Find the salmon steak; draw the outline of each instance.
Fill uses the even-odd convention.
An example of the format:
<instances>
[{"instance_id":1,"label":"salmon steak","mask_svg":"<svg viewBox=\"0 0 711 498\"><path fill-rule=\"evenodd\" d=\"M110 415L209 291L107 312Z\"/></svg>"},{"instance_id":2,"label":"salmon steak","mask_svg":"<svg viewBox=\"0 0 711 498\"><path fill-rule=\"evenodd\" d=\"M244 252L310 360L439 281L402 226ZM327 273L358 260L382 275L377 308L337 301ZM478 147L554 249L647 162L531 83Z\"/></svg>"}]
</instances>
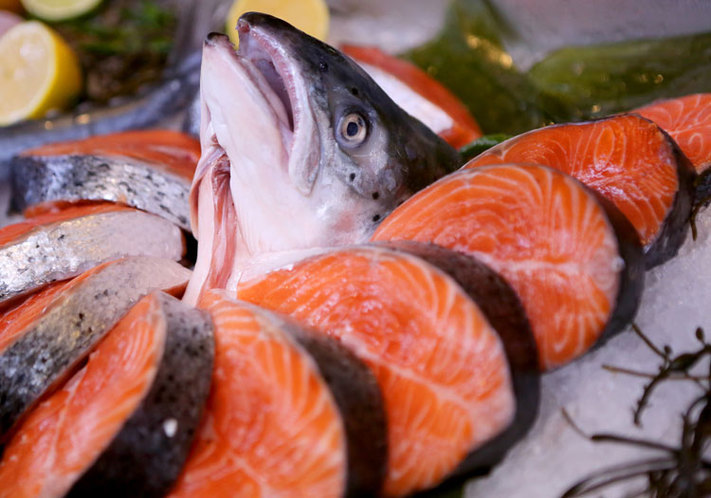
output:
<instances>
[{"instance_id":1,"label":"salmon steak","mask_svg":"<svg viewBox=\"0 0 711 498\"><path fill-rule=\"evenodd\" d=\"M531 131L510 139L484 152L466 164L463 168L473 168L486 165L510 163L529 163L546 165L571 175L612 202L629 220L637 231L645 250L647 267L658 265L674 256L685 239L693 197L694 170L673 141L655 124L636 114L610 117L591 122L554 125Z\"/></svg>"},{"instance_id":2,"label":"salmon steak","mask_svg":"<svg viewBox=\"0 0 711 498\"><path fill-rule=\"evenodd\" d=\"M90 356L86 365L29 415L5 449L0 465L0 497L118 496L163 496L169 489L184 463L201 417L202 407L210 388L213 354L212 324L206 313L186 306L171 296L157 293L145 297L134 306Z\"/></svg>"},{"instance_id":3,"label":"salmon steak","mask_svg":"<svg viewBox=\"0 0 711 498\"><path fill-rule=\"evenodd\" d=\"M502 341L512 375L512 383L517 405L515 416L508 428L471 453L467 457L450 476L453 480L487 470L502 459L513 444L526 434L534 422L538 411L540 392L540 376L536 343L524 308L514 289L496 272L470 255L460 253L432 244L402 240L387 242L378 242L378 246L416 256L444 272L456 282L479 307Z\"/></svg>"},{"instance_id":4,"label":"salmon steak","mask_svg":"<svg viewBox=\"0 0 711 498\"><path fill-rule=\"evenodd\" d=\"M701 174L711 166L711 94L695 94L677 98L657 101L633 111L652 121L662 128L671 136L691 162L697 173Z\"/></svg>"},{"instance_id":5,"label":"salmon steak","mask_svg":"<svg viewBox=\"0 0 711 498\"><path fill-rule=\"evenodd\" d=\"M374 377L366 367L335 341L309 332L289 320L247 303L228 298L224 292L210 291L201 299L200 306L211 312L215 325L216 354L212 388L207 404L206 414L184 469L170 497L309 497L374 496L382 483L386 460L385 419L380 392Z\"/></svg>"},{"instance_id":6,"label":"salmon steak","mask_svg":"<svg viewBox=\"0 0 711 498\"><path fill-rule=\"evenodd\" d=\"M0 316L0 428L1 441L21 417L45 394L64 380L130 308L143 296L156 289L179 292L185 287L190 271L169 260L145 257L130 257L117 261L103 264L69 281L56 283L33 295Z\"/></svg>"},{"instance_id":7,"label":"salmon steak","mask_svg":"<svg viewBox=\"0 0 711 498\"><path fill-rule=\"evenodd\" d=\"M469 455L507 429L515 418L517 406L510 367L502 340L479 307L450 276L416 256L384 247L357 246L330 250L241 284L237 291L239 298L288 315L338 340L352 351L372 369L382 391L387 416L388 438L388 464L383 493L390 496L405 495L434 486L448 477Z\"/></svg>"},{"instance_id":8,"label":"salmon steak","mask_svg":"<svg viewBox=\"0 0 711 498\"><path fill-rule=\"evenodd\" d=\"M192 180L201 153L199 141L185 134L169 130L134 130L90 137L85 139L44 145L24 152L19 157L34 156L46 157L61 156L94 155L108 157L126 157L152 164L156 168L182 177L188 181Z\"/></svg>"},{"instance_id":9,"label":"salmon steak","mask_svg":"<svg viewBox=\"0 0 711 498\"><path fill-rule=\"evenodd\" d=\"M104 262L128 256L148 256L177 260L181 259L185 251L184 238L179 228L163 218L129 208L107 203L75 206L56 212L47 213L0 229L0 304L29 293L50 283L72 277Z\"/></svg>"},{"instance_id":10,"label":"salmon steak","mask_svg":"<svg viewBox=\"0 0 711 498\"><path fill-rule=\"evenodd\" d=\"M12 174L14 203L17 208L24 209L27 217L83 201L111 201L137 208L164 217L186 230L190 231L188 197L192 178L199 156L199 145L197 141L178 133L163 131L144 131L94 137L80 141L49 145L25 153L10 160Z\"/></svg>"},{"instance_id":11,"label":"salmon steak","mask_svg":"<svg viewBox=\"0 0 711 498\"><path fill-rule=\"evenodd\" d=\"M634 230L629 223L615 208L570 176L548 167L532 165L495 165L462 170L439 181L415 195L386 218L375 233L373 241L412 240L431 243L474 256L502 275L518 294L528 316L537 343L540 367L545 370L564 365L587 351L593 344L626 326L636 313L642 291L644 271L641 247Z\"/></svg>"}]
</instances>

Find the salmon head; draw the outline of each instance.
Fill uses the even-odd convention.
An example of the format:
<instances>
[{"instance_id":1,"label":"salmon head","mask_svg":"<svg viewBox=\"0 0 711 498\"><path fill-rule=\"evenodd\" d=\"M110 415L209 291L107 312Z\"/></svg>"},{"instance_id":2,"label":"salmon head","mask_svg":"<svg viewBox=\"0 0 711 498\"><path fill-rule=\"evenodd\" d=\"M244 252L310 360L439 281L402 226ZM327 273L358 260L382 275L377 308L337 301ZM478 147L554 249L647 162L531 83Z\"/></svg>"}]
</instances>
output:
<instances>
[{"instance_id":1,"label":"salmon head","mask_svg":"<svg viewBox=\"0 0 711 498\"><path fill-rule=\"evenodd\" d=\"M459 154L421 123L397 106L356 63L335 49L269 15L248 12L238 20L239 48L236 52L226 35L210 34L204 44L201 77L201 134L202 156L193 185L192 222L202 248L204 236L202 228L203 222L214 229L231 230L235 237L233 250L240 261L268 253L354 243L367 240L379 223L393 209L415 192L459 166ZM214 202L231 202L217 213ZM210 187L203 187L208 171L212 171ZM211 202L200 201L205 196L215 197Z\"/></svg>"}]
</instances>

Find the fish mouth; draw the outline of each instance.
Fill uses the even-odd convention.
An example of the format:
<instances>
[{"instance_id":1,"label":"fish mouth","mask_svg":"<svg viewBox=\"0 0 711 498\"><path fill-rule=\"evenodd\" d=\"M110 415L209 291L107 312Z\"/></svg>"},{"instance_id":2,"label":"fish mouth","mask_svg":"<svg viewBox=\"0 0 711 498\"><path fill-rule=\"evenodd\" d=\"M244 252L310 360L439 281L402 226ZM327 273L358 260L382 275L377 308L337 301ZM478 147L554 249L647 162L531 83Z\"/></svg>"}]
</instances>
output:
<instances>
[{"instance_id":1,"label":"fish mouth","mask_svg":"<svg viewBox=\"0 0 711 498\"><path fill-rule=\"evenodd\" d=\"M305 237L298 224L284 225L283 221L295 216L308 217L309 201L313 193L319 168L307 168L303 165L319 165L322 153L316 114L311 101L308 69L299 60L299 52L305 42L268 16L252 13L243 16L238 23L239 47L237 52L226 35L215 33L208 35L203 46L200 89L201 95L201 125L200 136L202 153L194 176L190 199L192 228L195 233L210 225L198 211L200 192L215 189L215 201L222 206L230 204L236 213L235 227L246 254L275 250L287 243L296 244ZM208 180L203 190L203 180Z\"/></svg>"},{"instance_id":2,"label":"fish mouth","mask_svg":"<svg viewBox=\"0 0 711 498\"><path fill-rule=\"evenodd\" d=\"M289 128L293 133L295 129L294 117L298 109L297 104L294 68L289 64L282 47L271 37L265 34L262 30L254 29L252 24L246 18L240 18L237 27L240 39L239 51L237 55L244 60L249 61L262 77L255 79L255 85L261 85L265 82L281 102L287 115Z\"/></svg>"}]
</instances>

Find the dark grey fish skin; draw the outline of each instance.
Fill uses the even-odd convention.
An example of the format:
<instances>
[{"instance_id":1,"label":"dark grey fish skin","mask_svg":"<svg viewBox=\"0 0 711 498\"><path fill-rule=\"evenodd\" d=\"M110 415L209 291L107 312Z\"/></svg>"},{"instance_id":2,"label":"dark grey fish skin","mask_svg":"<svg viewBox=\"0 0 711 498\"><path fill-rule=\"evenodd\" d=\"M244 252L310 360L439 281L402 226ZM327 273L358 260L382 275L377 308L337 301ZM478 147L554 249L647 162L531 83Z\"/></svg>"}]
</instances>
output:
<instances>
[{"instance_id":1,"label":"dark grey fish skin","mask_svg":"<svg viewBox=\"0 0 711 498\"><path fill-rule=\"evenodd\" d=\"M450 482L459 481L477 472L487 471L502 459L511 447L526 434L535 421L540 401L540 375L536 343L525 311L516 293L500 275L473 257L432 244L404 241L377 243L378 245L418 256L446 273L455 280L479 307L500 337L509 363L516 402L516 411L513 421L504 431L470 453L450 476Z\"/></svg>"},{"instance_id":2,"label":"dark grey fish skin","mask_svg":"<svg viewBox=\"0 0 711 498\"><path fill-rule=\"evenodd\" d=\"M214 328L208 313L187 306L171 296L160 293L159 297L166 320L166 343L153 384L143 400L102 454L72 487L66 497L100 496L105 497L161 497L167 493L182 469L197 431L210 388L214 358Z\"/></svg>"},{"instance_id":3,"label":"dark grey fish skin","mask_svg":"<svg viewBox=\"0 0 711 498\"><path fill-rule=\"evenodd\" d=\"M15 341L0 353L0 440L5 438L24 414L68 375L99 341L141 297L156 289L171 289L184 285L191 272L178 264L169 260L146 257L133 257L120 260L109 265L90 276L70 292L60 298Z\"/></svg>"},{"instance_id":4,"label":"dark grey fish skin","mask_svg":"<svg viewBox=\"0 0 711 498\"><path fill-rule=\"evenodd\" d=\"M588 189L605 211L606 215L618 241L618 253L624 262L618 273L619 285L614 307L611 311L607 323L594 348L600 347L613 337L627 328L629 324L633 322L639 308L644 290L645 270L650 268L650 253L645 251L634 227L627 218L611 201L592 189ZM685 196L683 187L677 193L677 198ZM668 224L662 231L661 238L666 236ZM682 239L687 231L684 227ZM652 246L659 248L656 242ZM672 223L669 219L665 223ZM674 253L679 250L677 246Z\"/></svg>"},{"instance_id":5,"label":"dark grey fish skin","mask_svg":"<svg viewBox=\"0 0 711 498\"><path fill-rule=\"evenodd\" d=\"M20 209L45 202L90 200L119 202L163 217L190 232L190 217L188 200L191 182L187 179L140 161L121 157L105 157L89 155L60 155L56 156L19 156L11 159L14 205Z\"/></svg>"},{"instance_id":6,"label":"dark grey fish skin","mask_svg":"<svg viewBox=\"0 0 711 498\"><path fill-rule=\"evenodd\" d=\"M368 367L346 348L332 338L306 329L292 321L285 318L284 327L313 358L330 389L344 421L348 451L347 497L376 496L380 493L385 478L387 467L387 437L385 408L380 389L376 379Z\"/></svg>"},{"instance_id":7,"label":"dark grey fish skin","mask_svg":"<svg viewBox=\"0 0 711 498\"><path fill-rule=\"evenodd\" d=\"M75 276L84 271L101 263L123 257L143 255L180 260L184 251L183 235L177 226L157 216L134 210L121 210L88 215L39 227L0 248L0 303L21 296L52 282Z\"/></svg>"},{"instance_id":8,"label":"dark grey fish skin","mask_svg":"<svg viewBox=\"0 0 711 498\"><path fill-rule=\"evenodd\" d=\"M676 256L686 238L689 228L689 221L694 205L695 193L695 187L698 177L697 173L689 160L684 154L673 139L663 130L659 128L673 152L677 168L678 188L675 194L673 203L668 212L660 230L655 239L644 247L646 269L650 269L663 263Z\"/></svg>"}]
</instances>

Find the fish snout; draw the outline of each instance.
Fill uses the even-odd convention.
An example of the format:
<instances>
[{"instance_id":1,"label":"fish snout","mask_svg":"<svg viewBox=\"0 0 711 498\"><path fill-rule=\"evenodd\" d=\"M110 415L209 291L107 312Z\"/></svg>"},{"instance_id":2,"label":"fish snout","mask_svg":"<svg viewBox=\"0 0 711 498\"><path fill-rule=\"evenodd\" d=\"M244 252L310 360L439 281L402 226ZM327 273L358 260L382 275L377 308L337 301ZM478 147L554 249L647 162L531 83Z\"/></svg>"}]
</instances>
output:
<instances>
[{"instance_id":1,"label":"fish snout","mask_svg":"<svg viewBox=\"0 0 711 498\"><path fill-rule=\"evenodd\" d=\"M210 32L206 37L204 43L206 47L227 46L235 50L227 35L221 33L215 32Z\"/></svg>"},{"instance_id":2,"label":"fish snout","mask_svg":"<svg viewBox=\"0 0 711 498\"><path fill-rule=\"evenodd\" d=\"M240 46L252 38L260 40L260 43L265 43L272 46L278 46L284 48L288 46L292 47L303 47L311 37L297 29L286 21L270 15L258 12L247 12L240 17L237 24L237 28L240 39Z\"/></svg>"},{"instance_id":3,"label":"fish snout","mask_svg":"<svg viewBox=\"0 0 711 498\"><path fill-rule=\"evenodd\" d=\"M269 29L283 30L288 29L294 30L294 28L283 20L273 16L259 12L248 12L239 17L237 28L240 34L249 32L252 28L259 27L263 27Z\"/></svg>"}]
</instances>

